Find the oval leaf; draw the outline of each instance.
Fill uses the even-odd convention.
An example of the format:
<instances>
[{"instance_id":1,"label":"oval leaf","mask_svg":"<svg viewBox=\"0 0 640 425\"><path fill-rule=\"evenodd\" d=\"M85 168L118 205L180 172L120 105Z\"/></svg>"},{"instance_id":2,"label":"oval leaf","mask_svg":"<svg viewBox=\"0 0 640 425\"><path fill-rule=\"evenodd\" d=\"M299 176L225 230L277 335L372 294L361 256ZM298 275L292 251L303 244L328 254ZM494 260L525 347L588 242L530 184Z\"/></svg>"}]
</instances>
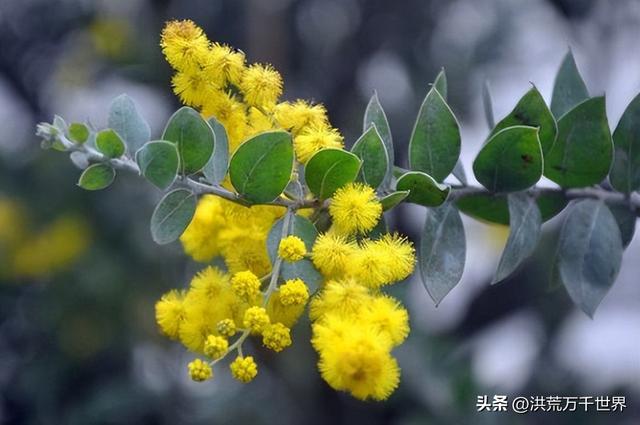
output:
<instances>
[{"instance_id":1,"label":"oval leaf","mask_svg":"<svg viewBox=\"0 0 640 425\"><path fill-rule=\"evenodd\" d=\"M539 209L534 198L524 193L515 193L508 196L508 200L510 223L510 232L494 278L492 284L497 283L505 279L513 273L523 261L533 253L538 242L540 235L542 219Z\"/></svg>"},{"instance_id":2,"label":"oval leaf","mask_svg":"<svg viewBox=\"0 0 640 425\"><path fill-rule=\"evenodd\" d=\"M478 181L489 190L493 192L510 192L524 190L536 184L542 175L543 167L542 153L538 136L538 130L532 127L522 126L514 126L500 131L491 137L475 159L473 165L473 169Z\"/></svg>"},{"instance_id":3,"label":"oval leaf","mask_svg":"<svg viewBox=\"0 0 640 425\"><path fill-rule=\"evenodd\" d=\"M438 206L444 203L448 196L450 191L450 187L437 182L430 176L422 172L408 172L403 175L397 180L396 187L397 191L410 191L405 201L425 206Z\"/></svg>"},{"instance_id":4,"label":"oval leaf","mask_svg":"<svg viewBox=\"0 0 640 425\"><path fill-rule=\"evenodd\" d=\"M385 113L379 101L377 94L374 92L366 108L363 123L363 132L367 131L369 127L374 124L385 146L388 158L388 165L383 183L384 187L390 187L392 179L393 166L395 159L392 137L388 121Z\"/></svg>"},{"instance_id":5,"label":"oval leaf","mask_svg":"<svg viewBox=\"0 0 640 425\"><path fill-rule=\"evenodd\" d=\"M556 118L559 118L578 104L589 98L589 93L576 65L572 52L569 50L565 56L556 77L553 90L551 105L551 111Z\"/></svg>"},{"instance_id":6,"label":"oval leaf","mask_svg":"<svg viewBox=\"0 0 640 425\"><path fill-rule=\"evenodd\" d=\"M458 209L465 214L480 221L485 221L498 224L509 225L509 213L507 197L504 195L474 194L459 198L456 202ZM566 206L568 202L566 198L560 193L549 192L538 196L536 201L542 217L543 222L552 218L561 212Z\"/></svg>"},{"instance_id":7,"label":"oval leaf","mask_svg":"<svg viewBox=\"0 0 640 425\"><path fill-rule=\"evenodd\" d=\"M437 181L441 181L449 175L454 168L459 158L461 146L459 126L453 113L437 90L433 87L424 99L414 126L409 145L409 162L411 170L422 171L430 175Z\"/></svg>"},{"instance_id":8,"label":"oval leaf","mask_svg":"<svg viewBox=\"0 0 640 425\"><path fill-rule=\"evenodd\" d=\"M419 269L422 280L431 298L438 306L442 300L460 280L463 272L466 255L466 243L463 224L457 209L450 202L440 207L428 209L420 243L419 256Z\"/></svg>"},{"instance_id":9,"label":"oval leaf","mask_svg":"<svg viewBox=\"0 0 640 425\"><path fill-rule=\"evenodd\" d=\"M555 141L557 133L557 124L552 114L541 95L535 86L522 97L511 113L498 123L491 133L492 136L499 131L508 127L523 125L526 126L537 127L539 131L538 135L542 149L543 154L549 150Z\"/></svg>"},{"instance_id":10,"label":"oval leaf","mask_svg":"<svg viewBox=\"0 0 640 425\"><path fill-rule=\"evenodd\" d=\"M176 240L180 237L191 221L196 209L197 202L197 198L195 194L189 190L183 189L175 189L164 196L155 208L151 218L150 227L153 240L159 244L167 244Z\"/></svg>"},{"instance_id":11,"label":"oval leaf","mask_svg":"<svg viewBox=\"0 0 640 425\"><path fill-rule=\"evenodd\" d=\"M214 133L215 138L214 149L213 153L209 160L203 169L203 173L208 182L214 185L219 185L224 179L228 170L229 154L228 138L224 126L214 118L210 118L208 121Z\"/></svg>"},{"instance_id":12,"label":"oval leaf","mask_svg":"<svg viewBox=\"0 0 640 425\"><path fill-rule=\"evenodd\" d=\"M630 193L640 189L640 95L637 95L628 106L624 112L613 134L613 141L615 150L613 164L609 177L612 186L617 190L624 193Z\"/></svg>"},{"instance_id":13,"label":"oval leaf","mask_svg":"<svg viewBox=\"0 0 640 425\"><path fill-rule=\"evenodd\" d=\"M178 154L175 144L165 141L153 141L145 144L136 154L136 160L140 168L141 174L160 189L165 189L171 185L174 181L178 172L179 162Z\"/></svg>"},{"instance_id":14,"label":"oval leaf","mask_svg":"<svg viewBox=\"0 0 640 425\"><path fill-rule=\"evenodd\" d=\"M337 189L355 180L360 169L361 163L360 159L355 155L347 151L339 149L323 149L313 155L306 165L304 170L305 180L311 192L323 200L331 197Z\"/></svg>"},{"instance_id":15,"label":"oval leaf","mask_svg":"<svg viewBox=\"0 0 640 425\"><path fill-rule=\"evenodd\" d=\"M385 177L389 164L388 155L384 144L374 124L372 124L369 128L355 143L351 151L362 160L362 166L360 170L359 177L366 184L374 188L378 188L382 183Z\"/></svg>"},{"instance_id":16,"label":"oval leaf","mask_svg":"<svg viewBox=\"0 0 640 425\"><path fill-rule=\"evenodd\" d=\"M240 145L230 160L229 171L231 182L236 191L252 203L265 203L272 202L284 191L291 177L294 159L291 134L281 131L272 131L259 134Z\"/></svg>"},{"instance_id":17,"label":"oval leaf","mask_svg":"<svg viewBox=\"0 0 640 425\"><path fill-rule=\"evenodd\" d=\"M90 133L89 129L85 124L79 123L71 123L68 128L69 138L73 141L79 144L83 144L88 140Z\"/></svg>"},{"instance_id":18,"label":"oval leaf","mask_svg":"<svg viewBox=\"0 0 640 425\"><path fill-rule=\"evenodd\" d=\"M623 247L626 248L632 240L634 236L637 217L636 212L630 209L628 205L620 204L607 205L608 206L616 221L620 230Z\"/></svg>"},{"instance_id":19,"label":"oval leaf","mask_svg":"<svg viewBox=\"0 0 640 425\"><path fill-rule=\"evenodd\" d=\"M114 99L110 106L108 118L108 126L113 129L123 138L127 145L130 152L136 152L145 143L150 140L150 129L149 125L139 113L133 100L125 94L123 94Z\"/></svg>"},{"instance_id":20,"label":"oval leaf","mask_svg":"<svg viewBox=\"0 0 640 425\"><path fill-rule=\"evenodd\" d=\"M598 97L584 101L564 115L558 122L558 137L545 156L544 175L564 188L589 186L600 183L608 174L612 160L613 152L613 145L607 120L604 97Z\"/></svg>"},{"instance_id":21,"label":"oval leaf","mask_svg":"<svg viewBox=\"0 0 640 425\"><path fill-rule=\"evenodd\" d=\"M121 138L114 130L110 129L99 131L96 137L96 145L97 149L105 155L110 158L118 158L125 154L125 145Z\"/></svg>"},{"instance_id":22,"label":"oval leaf","mask_svg":"<svg viewBox=\"0 0 640 425\"><path fill-rule=\"evenodd\" d=\"M592 317L600 303L611 287L618 273L621 264L623 248L619 229L614 217L605 204L601 201L590 199L585 199L574 204L566 218L560 233L557 259L557 271L560 278L571 298L586 314Z\"/></svg>"},{"instance_id":23,"label":"oval leaf","mask_svg":"<svg viewBox=\"0 0 640 425\"><path fill-rule=\"evenodd\" d=\"M213 152L214 146L214 136L213 131L209 125L201 116L198 112L189 107L182 107L171 116L163 133L162 139L176 144L181 162L181 172L184 174L191 174L200 171L209 160Z\"/></svg>"},{"instance_id":24,"label":"oval leaf","mask_svg":"<svg viewBox=\"0 0 640 425\"><path fill-rule=\"evenodd\" d=\"M380 202L383 208L383 211L387 211L391 209L399 204L411 193L408 189L403 191L396 191L389 194L380 199Z\"/></svg>"},{"instance_id":25,"label":"oval leaf","mask_svg":"<svg viewBox=\"0 0 640 425\"><path fill-rule=\"evenodd\" d=\"M114 180L116 172L110 165L102 163L94 164L85 169L81 175L77 185L86 190L100 190L109 186Z\"/></svg>"}]
</instances>

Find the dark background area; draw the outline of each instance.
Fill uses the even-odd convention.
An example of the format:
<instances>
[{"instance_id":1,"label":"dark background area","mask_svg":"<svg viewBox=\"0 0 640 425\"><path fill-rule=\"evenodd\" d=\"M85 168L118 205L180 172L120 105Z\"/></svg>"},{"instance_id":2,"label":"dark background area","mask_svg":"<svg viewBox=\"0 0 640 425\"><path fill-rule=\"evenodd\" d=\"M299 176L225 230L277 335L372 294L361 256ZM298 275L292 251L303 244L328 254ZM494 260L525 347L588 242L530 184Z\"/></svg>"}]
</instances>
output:
<instances>
[{"instance_id":1,"label":"dark background area","mask_svg":"<svg viewBox=\"0 0 640 425\"><path fill-rule=\"evenodd\" d=\"M467 268L462 282L436 310L417 278L397 285L392 292L404 300L411 315L412 334L396 352L403 373L400 387L386 403L360 402L330 389L319 377L306 321L294 330L294 346L277 356L255 349L263 368L250 386L237 384L220 368L214 380L200 385L189 381L184 366L191 357L182 347L160 336L154 322L153 304L167 289L184 286L199 266L189 261L176 244L162 248L152 243L147 223L160 192L132 176L122 176L103 193L87 193L75 186L79 172L63 154L41 151L34 131L37 121L51 120L55 112L69 121L84 120L103 126L110 100L124 91L136 100L157 138L171 112L179 106L170 89L171 70L162 57L157 41L165 20L188 17L204 28L211 40L228 43L246 52L248 60L270 62L284 75L286 99L305 98L325 103L333 124L343 132L348 146L359 136L365 105L375 89L388 113L400 166L406 161L406 146L419 105L440 68L445 67L449 82L449 101L462 125L464 162L469 176L471 161L487 134L480 98L481 83L489 81L497 119L508 112L533 81L548 101L558 65L570 45L593 96L605 92L611 127L640 88L640 2L636 0L409 0L403 1L327 0L175 1L165 0L0 0L0 424L505 424L640 424L640 286L638 280L640 245L635 240L627 250L619 279L592 321L575 308L562 288L548 288L548 266L557 219L552 221L538 252L510 282L488 287L508 230L465 219L468 238ZM622 413L477 413L476 396L491 395L625 395L628 408ZM415 238L422 224L424 210L402 206L391 219L399 230ZM29 266L18 269L7 262L7 245L15 240L27 241ZM51 233L59 219L74 223L69 230Z\"/></svg>"}]
</instances>

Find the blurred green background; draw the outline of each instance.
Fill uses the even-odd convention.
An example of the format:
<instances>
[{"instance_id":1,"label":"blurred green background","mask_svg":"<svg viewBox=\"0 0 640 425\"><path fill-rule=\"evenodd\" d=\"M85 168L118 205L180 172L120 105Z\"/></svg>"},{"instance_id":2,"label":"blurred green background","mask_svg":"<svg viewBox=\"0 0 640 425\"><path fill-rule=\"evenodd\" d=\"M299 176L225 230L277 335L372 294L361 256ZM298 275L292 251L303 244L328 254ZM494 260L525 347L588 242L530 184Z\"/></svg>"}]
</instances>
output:
<instances>
[{"instance_id":1,"label":"blurred green background","mask_svg":"<svg viewBox=\"0 0 640 425\"><path fill-rule=\"evenodd\" d=\"M536 255L508 283L488 287L508 230L465 220L468 238L467 267L463 280L436 310L417 278L398 285L392 291L404 300L411 315L412 334L396 352L403 371L401 386L386 403L360 402L330 389L319 377L305 321L294 331L294 346L277 356L255 350L262 366L258 378L250 385L237 384L221 369L213 381L202 384L190 382L184 368L191 355L159 334L154 323L154 303L167 289L185 285L198 267L187 259L177 244L164 247L153 245L147 223L159 191L132 176L122 176L106 191L91 194L75 186L79 172L61 153L40 151L34 124L60 114L66 119L104 125L110 100L124 91L136 100L157 138L171 112L179 106L170 89L170 69L161 56L157 41L165 20L188 17L204 28L212 40L226 42L246 52L249 61L270 61L285 77L285 98L309 98L327 105L332 123L342 131L349 146L358 137L366 101L376 89L389 116L401 166L406 159L405 148L420 101L442 65L447 69L450 102L462 125L464 161L469 175L471 160L487 133L479 93L485 79L491 84L496 118L505 115L533 81L549 100L554 74L569 44L592 94L606 93L611 126L640 88L640 2L636 0L409 0L398 2L379 0L58 0L0 0L0 423L13 424L551 424L640 424L640 286L638 280L640 244L635 240L627 250L619 279L592 321L574 308L562 288L548 288L547 269L558 219L553 220ZM477 395L625 395L628 408L622 413L486 413L476 412ZM421 227L424 210L403 206L390 219L400 231L414 237Z\"/></svg>"}]
</instances>

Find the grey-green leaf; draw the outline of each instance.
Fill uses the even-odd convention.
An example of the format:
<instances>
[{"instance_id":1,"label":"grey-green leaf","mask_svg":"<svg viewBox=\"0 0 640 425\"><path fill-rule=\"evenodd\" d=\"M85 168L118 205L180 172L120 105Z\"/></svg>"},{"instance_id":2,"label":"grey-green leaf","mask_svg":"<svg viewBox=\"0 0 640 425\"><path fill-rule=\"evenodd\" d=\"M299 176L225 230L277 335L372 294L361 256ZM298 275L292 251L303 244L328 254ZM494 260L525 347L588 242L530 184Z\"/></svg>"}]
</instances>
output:
<instances>
[{"instance_id":1,"label":"grey-green leaf","mask_svg":"<svg viewBox=\"0 0 640 425\"><path fill-rule=\"evenodd\" d=\"M374 124L372 124L369 128L355 143L351 151L362 160L362 164L358 178L368 185L374 188L378 188L382 184L389 166L389 160L384 143Z\"/></svg>"},{"instance_id":2,"label":"grey-green leaf","mask_svg":"<svg viewBox=\"0 0 640 425\"><path fill-rule=\"evenodd\" d=\"M97 149L109 158L118 158L124 155L126 147L123 141L118 134L118 133L111 129L106 129L97 133L95 142Z\"/></svg>"},{"instance_id":3,"label":"grey-green leaf","mask_svg":"<svg viewBox=\"0 0 640 425\"><path fill-rule=\"evenodd\" d=\"M434 81L433 86L439 92L442 97L446 100L448 96L448 87L446 73L443 67L436 77Z\"/></svg>"},{"instance_id":4,"label":"grey-green leaf","mask_svg":"<svg viewBox=\"0 0 640 425\"><path fill-rule=\"evenodd\" d=\"M429 207L438 206L444 203L448 196L450 191L450 187L446 185L438 183L430 176L422 172L408 172L397 179L396 188L399 191L410 191L405 200L409 202Z\"/></svg>"},{"instance_id":5,"label":"grey-green leaf","mask_svg":"<svg viewBox=\"0 0 640 425\"><path fill-rule=\"evenodd\" d=\"M459 126L453 113L441 95L436 89L432 88L427 94L422 104L416 121L413 130L409 145L409 163L412 170L425 172L438 181L444 180L454 168L459 158L461 146Z\"/></svg>"},{"instance_id":6,"label":"grey-green leaf","mask_svg":"<svg viewBox=\"0 0 640 425\"><path fill-rule=\"evenodd\" d=\"M555 119L546 104L542 96L535 86L523 96L512 111L503 119L497 124L491 133L492 136L504 128L521 125L535 127L539 129L538 137L544 154L552 147L557 135L557 125Z\"/></svg>"},{"instance_id":7,"label":"grey-green leaf","mask_svg":"<svg viewBox=\"0 0 640 425\"><path fill-rule=\"evenodd\" d=\"M526 126L516 126L503 129L489 139L474 161L473 169L477 179L484 187L493 192L512 192L526 189L536 184L542 175L543 167L542 151L538 137L538 129Z\"/></svg>"},{"instance_id":8,"label":"grey-green leaf","mask_svg":"<svg viewBox=\"0 0 640 425\"><path fill-rule=\"evenodd\" d=\"M323 200L332 197L336 190L349 183L355 180L358 175L361 165L360 159L354 154L344 150L331 148L321 150L314 154L306 164L304 172L305 180L311 192Z\"/></svg>"},{"instance_id":9,"label":"grey-green leaf","mask_svg":"<svg viewBox=\"0 0 640 425\"><path fill-rule=\"evenodd\" d=\"M383 208L383 211L387 211L393 208L402 202L411 193L408 189L403 191L395 191L387 195L380 199L380 202Z\"/></svg>"},{"instance_id":10,"label":"grey-green leaf","mask_svg":"<svg viewBox=\"0 0 640 425\"><path fill-rule=\"evenodd\" d=\"M584 101L562 116L558 122L558 135L556 141L545 156L544 175L564 188L592 186L599 183L605 179L611 166L613 154L613 145L607 120L604 97L597 97Z\"/></svg>"},{"instance_id":11,"label":"grey-green leaf","mask_svg":"<svg viewBox=\"0 0 640 425\"><path fill-rule=\"evenodd\" d=\"M165 189L173 183L178 173L179 163L178 153L175 144L165 141L152 141L145 144L141 149L136 152L136 160L139 166L141 174L157 187L161 189Z\"/></svg>"},{"instance_id":12,"label":"grey-green leaf","mask_svg":"<svg viewBox=\"0 0 640 425\"><path fill-rule=\"evenodd\" d=\"M236 191L252 203L266 203L274 201L285 189L291 178L293 167L294 158L291 134L281 131L272 131L259 134L244 142L236 151L230 161L229 171L231 182Z\"/></svg>"},{"instance_id":13,"label":"grey-green leaf","mask_svg":"<svg viewBox=\"0 0 640 425\"><path fill-rule=\"evenodd\" d=\"M616 221L620 230L623 247L626 248L632 240L634 236L637 217L636 212L631 209L628 205L620 204L607 204Z\"/></svg>"},{"instance_id":14,"label":"grey-green leaf","mask_svg":"<svg viewBox=\"0 0 640 425\"><path fill-rule=\"evenodd\" d=\"M145 143L150 140L150 126L140 114L133 100L125 94L123 94L114 99L110 106L108 118L108 126L113 129L123 138L127 145L130 152L136 152Z\"/></svg>"},{"instance_id":15,"label":"grey-green leaf","mask_svg":"<svg viewBox=\"0 0 640 425\"><path fill-rule=\"evenodd\" d=\"M482 87L482 96L483 108L486 122L490 130L495 127L495 122L493 110L493 104L489 86L488 82L485 80Z\"/></svg>"},{"instance_id":16,"label":"grey-green leaf","mask_svg":"<svg viewBox=\"0 0 640 425\"><path fill-rule=\"evenodd\" d=\"M385 113L379 101L377 94L374 92L366 108L363 123L363 132L366 132L371 125L374 124L384 143L387 152L389 164L385 176L383 183L384 187L390 187L392 179L392 175L395 158L392 137L388 121Z\"/></svg>"},{"instance_id":17,"label":"grey-green leaf","mask_svg":"<svg viewBox=\"0 0 640 425\"><path fill-rule=\"evenodd\" d=\"M81 123L71 123L68 128L69 138L73 141L79 144L83 144L88 140L90 133L89 129L85 124Z\"/></svg>"},{"instance_id":18,"label":"grey-green leaf","mask_svg":"<svg viewBox=\"0 0 640 425\"><path fill-rule=\"evenodd\" d=\"M557 270L560 278L571 298L588 316L593 317L596 309L613 284L620 268L623 249L620 231L613 215L603 202L591 199L585 199L575 203L568 214L561 230L558 249L557 262Z\"/></svg>"},{"instance_id":19,"label":"grey-green leaf","mask_svg":"<svg viewBox=\"0 0 640 425\"><path fill-rule=\"evenodd\" d=\"M208 121L215 135L215 141L213 154L203 169L203 173L210 184L214 185L219 185L224 179L228 169L229 155L228 139L226 131L223 125L214 118L210 118Z\"/></svg>"},{"instance_id":20,"label":"grey-green leaf","mask_svg":"<svg viewBox=\"0 0 640 425\"><path fill-rule=\"evenodd\" d=\"M640 94L633 99L624 112L613 134L614 152L614 158L612 168L609 177L611 185L617 190L624 193L630 193L640 189Z\"/></svg>"},{"instance_id":21,"label":"grey-green leaf","mask_svg":"<svg viewBox=\"0 0 640 425\"><path fill-rule=\"evenodd\" d=\"M551 110L556 119L562 116L578 104L590 97L586 86L578 70L575 60L570 49L565 56L556 77L553 90L551 105Z\"/></svg>"},{"instance_id":22,"label":"grey-green leaf","mask_svg":"<svg viewBox=\"0 0 640 425\"><path fill-rule=\"evenodd\" d=\"M103 189L109 186L114 180L116 172L110 165L103 163L98 163L90 166L84 170L79 179L78 186L86 190L94 191Z\"/></svg>"},{"instance_id":23,"label":"grey-green leaf","mask_svg":"<svg viewBox=\"0 0 640 425\"><path fill-rule=\"evenodd\" d=\"M459 282L463 273L466 255L466 243L463 224L459 213L453 204L447 203L440 207L428 209L425 224L419 246L419 269L422 280L431 298L438 306L442 300Z\"/></svg>"},{"instance_id":24,"label":"grey-green leaf","mask_svg":"<svg viewBox=\"0 0 640 425\"><path fill-rule=\"evenodd\" d=\"M192 191L185 189L175 189L164 196L155 208L151 218L150 227L153 240L159 244L167 244L178 239L188 226L192 219L196 209L197 201L197 197Z\"/></svg>"},{"instance_id":25,"label":"grey-green leaf","mask_svg":"<svg viewBox=\"0 0 640 425\"><path fill-rule=\"evenodd\" d=\"M213 130L197 111L189 107L185 106L176 111L170 118L163 133L162 139L176 144L180 158L181 172L185 174L192 174L201 170L209 160L213 152L215 140Z\"/></svg>"},{"instance_id":26,"label":"grey-green leaf","mask_svg":"<svg viewBox=\"0 0 640 425\"><path fill-rule=\"evenodd\" d=\"M497 283L505 279L513 273L523 261L533 253L540 237L542 218L535 199L525 193L513 193L508 196L508 201L510 221L510 232L494 278L492 284Z\"/></svg>"}]
</instances>

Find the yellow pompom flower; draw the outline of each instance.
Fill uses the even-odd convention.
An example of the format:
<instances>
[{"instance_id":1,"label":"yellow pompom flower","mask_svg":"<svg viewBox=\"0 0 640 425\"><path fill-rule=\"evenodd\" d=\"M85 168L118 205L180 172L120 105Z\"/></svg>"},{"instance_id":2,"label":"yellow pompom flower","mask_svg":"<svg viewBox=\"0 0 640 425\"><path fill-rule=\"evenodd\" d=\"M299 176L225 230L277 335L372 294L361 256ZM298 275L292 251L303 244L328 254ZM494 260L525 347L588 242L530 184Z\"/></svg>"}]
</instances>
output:
<instances>
[{"instance_id":1,"label":"yellow pompom flower","mask_svg":"<svg viewBox=\"0 0 640 425\"><path fill-rule=\"evenodd\" d=\"M412 243L405 237L397 234L385 234L374 242L381 254L387 257L389 265L387 271L388 277L391 282L396 281L400 281L408 277L414 270L416 258L415 255L415 250Z\"/></svg>"},{"instance_id":2,"label":"yellow pompom flower","mask_svg":"<svg viewBox=\"0 0 640 425\"><path fill-rule=\"evenodd\" d=\"M209 266L196 274L191 281L188 296L193 297L200 298L204 300L217 300L222 291L229 287L229 276L216 267Z\"/></svg>"},{"instance_id":3,"label":"yellow pompom flower","mask_svg":"<svg viewBox=\"0 0 640 425\"><path fill-rule=\"evenodd\" d=\"M258 372L257 365L254 360L252 356L245 356L247 357L238 356L230 365L230 369L233 377L239 381L244 383L248 383L254 379Z\"/></svg>"},{"instance_id":4,"label":"yellow pompom flower","mask_svg":"<svg viewBox=\"0 0 640 425\"><path fill-rule=\"evenodd\" d=\"M197 70L204 63L209 52L209 42L203 31L190 20L168 22L162 31L160 44L164 55L171 66L175 69L181 71L188 71Z\"/></svg>"},{"instance_id":5,"label":"yellow pompom flower","mask_svg":"<svg viewBox=\"0 0 640 425\"><path fill-rule=\"evenodd\" d=\"M227 352L228 348L228 342L226 338L219 336L213 335L209 335L206 340L204 346L204 354L208 356L213 359L217 359L223 356Z\"/></svg>"},{"instance_id":6,"label":"yellow pompom flower","mask_svg":"<svg viewBox=\"0 0 640 425\"><path fill-rule=\"evenodd\" d=\"M307 286L301 279L294 279L288 280L279 288L280 300L284 306L294 305L302 305L306 303L309 297L309 294Z\"/></svg>"},{"instance_id":7,"label":"yellow pompom flower","mask_svg":"<svg viewBox=\"0 0 640 425\"><path fill-rule=\"evenodd\" d=\"M216 329L219 334L226 337L230 337L236 334L237 330L235 322L231 318L226 318L216 323Z\"/></svg>"},{"instance_id":8,"label":"yellow pompom flower","mask_svg":"<svg viewBox=\"0 0 640 425\"><path fill-rule=\"evenodd\" d=\"M361 242L361 247L356 253L352 259L352 267L348 273L363 284L376 289L383 285L389 284L404 279L413 272L415 261L415 252L411 243L405 238L398 235L385 234L378 240L370 240L366 239Z\"/></svg>"},{"instance_id":9,"label":"yellow pompom flower","mask_svg":"<svg viewBox=\"0 0 640 425\"><path fill-rule=\"evenodd\" d=\"M172 84L174 92L185 105L200 107L207 99L210 95L212 91L217 89L211 83L206 72L199 70L197 71L178 71L172 78Z\"/></svg>"},{"instance_id":10,"label":"yellow pompom flower","mask_svg":"<svg viewBox=\"0 0 640 425\"><path fill-rule=\"evenodd\" d=\"M400 304L397 300L389 296L383 295L376 297L361 309L359 316L363 323L367 323L372 325L382 333L387 334L390 338L393 345L396 346L400 344L405 340L409 333L409 317L407 311Z\"/></svg>"},{"instance_id":11,"label":"yellow pompom flower","mask_svg":"<svg viewBox=\"0 0 640 425\"><path fill-rule=\"evenodd\" d=\"M342 316L352 316L356 315L362 306L371 300L371 296L368 289L352 279L342 279L340 280L331 280L327 282L321 292L313 298L310 304L310 319L315 320L319 319L325 314L330 313Z\"/></svg>"},{"instance_id":12,"label":"yellow pompom flower","mask_svg":"<svg viewBox=\"0 0 640 425\"><path fill-rule=\"evenodd\" d=\"M230 83L237 86L240 82L244 70L245 58L244 54L239 51L235 51L230 47L224 44L214 43L210 49L208 68L212 74L213 79L221 86Z\"/></svg>"},{"instance_id":13,"label":"yellow pompom flower","mask_svg":"<svg viewBox=\"0 0 640 425\"><path fill-rule=\"evenodd\" d=\"M276 105L275 112L275 118L278 124L283 128L291 131L295 136L306 127L328 127L328 122L327 113L325 107L321 104L313 105L306 101L298 99L294 102L284 102Z\"/></svg>"},{"instance_id":14,"label":"yellow pompom flower","mask_svg":"<svg viewBox=\"0 0 640 425\"><path fill-rule=\"evenodd\" d=\"M200 198L195 214L189 225L180 238L184 251L196 261L203 262L208 262L216 256L220 254L220 248L219 231L226 223L220 198L212 195L205 195Z\"/></svg>"},{"instance_id":15,"label":"yellow pompom flower","mask_svg":"<svg viewBox=\"0 0 640 425\"><path fill-rule=\"evenodd\" d=\"M275 105L276 101L282 95L283 83L280 75L271 65L254 64L245 69L239 87L244 96L246 103L252 106L269 108Z\"/></svg>"},{"instance_id":16,"label":"yellow pompom flower","mask_svg":"<svg viewBox=\"0 0 640 425\"><path fill-rule=\"evenodd\" d=\"M329 148L336 148L341 149L344 147L343 138L337 130L328 126L327 124L317 124L304 127L294 139L294 149L297 160L302 163L306 163L315 153L322 149Z\"/></svg>"},{"instance_id":17,"label":"yellow pompom flower","mask_svg":"<svg viewBox=\"0 0 640 425\"><path fill-rule=\"evenodd\" d=\"M244 327L250 330L255 333L260 333L264 328L270 324L270 319L266 311L263 307L254 306L249 308L245 311L243 322Z\"/></svg>"},{"instance_id":18,"label":"yellow pompom flower","mask_svg":"<svg viewBox=\"0 0 640 425\"><path fill-rule=\"evenodd\" d=\"M177 339L179 335L180 326L184 319L185 313L184 302L184 295L176 290L172 290L162 296L155 306L155 311L156 321L162 332L168 337L172 339Z\"/></svg>"},{"instance_id":19,"label":"yellow pompom flower","mask_svg":"<svg viewBox=\"0 0 640 425\"><path fill-rule=\"evenodd\" d=\"M337 231L344 234L365 233L373 229L380 219L382 212L382 206L376 197L374 189L360 183L349 183L336 191L329 207L329 212Z\"/></svg>"},{"instance_id":20,"label":"yellow pompom flower","mask_svg":"<svg viewBox=\"0 0 640 425\"><path fill-rule=\"evenodd\" d=\"M340 277L345 274L350 260L359 248L348 236L342 235L336 232L328 232L322 234L317 237L312 250L311 257L314 265L325 277Z\"/></svg>"},{"instance_id":21,"label":"yellow pompom flower","mask_svg":"<svg viewBox=\"0 0 640 425\"><path fill-rule=\"evenodd\" d=\"M313 344L320 356L319 367L322 376L329 385L337 390L347 391L357 398L364 400L370 398L378 400L386 399L399 384L399 369L396 361L390 354L391 342L388 336L371 326L366 326L349 318L337 318L330 315L325 321L314 323L313 328Z\"/></svg>"},{"instance_id":22,"label":"yellow pompom flower","mask_svg":"<svg viewBox=\"0 0 640 425\"><path fill-rule=\"evenodd\" d=\"M231 279L231 286L236 295L241 298L247 300L253 299L260 291L261 281L255 274L247 270L241 272L235 273Z\"/></svg>"},{"instance_id":23,"label":"yellow pompom flower","mask_svg":"<svg viewBox=\"0 0 640 425\"><path fill-rule=\"evenodd\" d=\"M263 331L263 344L268 348L276 352L280 352L285 348L291 345L292 342L290 334L290 329L281 323L275 323L266 327Z\"/></svg>"},{"instance_id":24,"label":"yellow pompom flower","mask_svg":"<svg viewBox=\"0 0 640 425\"><path fill-rule=\"evenodd\" d=\"M306 247L304 241L299 237L294 235L290 235L281 240L279 245L278 252L279 256L286 261L293 262L301 260L306 254Z\"/></svg>"},{"instance_id":25,"label":"yellow pompom flower","mask_svg":"<svg viewBox=\"0 0 640 425\"><path fill-rule=\"evenodd\" d=\"M200 359L196 359L188 364L188 372L192 380L198 382L202 382L212 378L213 374L213 371L210 365Z\"/></svg>"}]
</instances>

